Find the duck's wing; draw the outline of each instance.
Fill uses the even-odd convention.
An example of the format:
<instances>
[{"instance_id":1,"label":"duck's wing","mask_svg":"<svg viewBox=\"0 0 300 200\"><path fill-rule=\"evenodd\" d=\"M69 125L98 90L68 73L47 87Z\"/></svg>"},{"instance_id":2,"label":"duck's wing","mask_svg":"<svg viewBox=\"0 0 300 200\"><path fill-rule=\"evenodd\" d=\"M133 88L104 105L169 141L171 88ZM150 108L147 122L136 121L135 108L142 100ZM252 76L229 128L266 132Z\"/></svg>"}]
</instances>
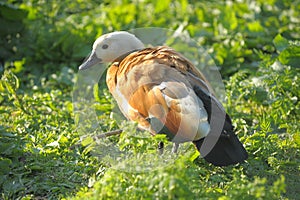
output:
<instances>
[{"instance_id":1,"label":"duck's wing","mask_svg":"<svg viewBox=\"0 0 300 200\"><path fill-rule=\"evenodd\" d=\"M125 116L131 120L138 122L141 128L149 130L154 134L163 132L169 136L173 141L179 142L192 141L197 140L206 136L210 128L207 119L207 113L202 102L197 96L185 75L192 72L197 76L202 76L190 63L186 64L182 57L172 49L165 47L159 47L157 48L149 48L129 55L117 66L113 66L108 71L107 82L110 89Z\"/></svg>"}]
</instances>

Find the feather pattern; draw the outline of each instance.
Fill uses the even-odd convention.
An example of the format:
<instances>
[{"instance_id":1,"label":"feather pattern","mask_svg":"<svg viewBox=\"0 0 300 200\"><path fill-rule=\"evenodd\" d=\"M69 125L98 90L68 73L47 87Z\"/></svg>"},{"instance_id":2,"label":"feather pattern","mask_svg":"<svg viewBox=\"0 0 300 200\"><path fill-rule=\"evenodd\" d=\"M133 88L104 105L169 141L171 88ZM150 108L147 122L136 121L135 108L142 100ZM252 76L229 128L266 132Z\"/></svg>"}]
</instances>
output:
<instances>
[{"instance_id":1,"label":"feather pattern","mask_svg":"<svg viewBox=\"0 0 300 200\"><path fill-rule=\"evenodd\" d=\"M107 76L107 84L111 92L117 100L121 109L128 118L138 122L142 129L151 130L152 134L158 133L152 129L150 124L146 119L150 117L154 117L160 120L174 135L174 142L180 142L193 141L203 138L208 134L210 127L207 118L207 113L204 107L202 100L197 97L189 81L184 76L189 73L195 76L200 77L203 82L202 84L208 83L202 74L186 59L180 54L168 47L161 46L156 48L147 48L143 50L132 53L125 57L118 65L119 70L116 70L116 63L109 68ZM128 106L123 104L123 100L118 101L119 97L115 90L119 90L127 101L128 104L132 107L130 111L127 110ZM196 123L189 123L194 120Z\"/></svg>"}]
</instances>

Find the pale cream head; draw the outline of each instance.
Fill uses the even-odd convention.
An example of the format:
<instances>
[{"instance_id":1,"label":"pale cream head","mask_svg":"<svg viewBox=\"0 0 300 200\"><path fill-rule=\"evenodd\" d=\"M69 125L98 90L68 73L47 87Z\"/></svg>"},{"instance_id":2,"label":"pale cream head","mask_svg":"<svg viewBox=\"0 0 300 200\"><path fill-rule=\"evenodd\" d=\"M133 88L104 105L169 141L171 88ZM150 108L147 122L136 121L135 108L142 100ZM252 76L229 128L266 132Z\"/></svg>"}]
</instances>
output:
<instances>
[{"instance_id":1,"label":"pale cream head","mask_svg":"<svg viewBox=\"0 0 300 200\"><path fill-rule=\"evenodd\" d=\"M115 61L115 60L123 55L124 55L135 50L143 49L144 48L144 44L136 37L134 35L124 31L116 31L118 32L114 32L106 34L101 36L94 42L93 47L91 54L85 62L81 65L80 64L79 70L87 69L88 68L96 64L101 63L107 63Z\"/></svg>"}]
</instances>

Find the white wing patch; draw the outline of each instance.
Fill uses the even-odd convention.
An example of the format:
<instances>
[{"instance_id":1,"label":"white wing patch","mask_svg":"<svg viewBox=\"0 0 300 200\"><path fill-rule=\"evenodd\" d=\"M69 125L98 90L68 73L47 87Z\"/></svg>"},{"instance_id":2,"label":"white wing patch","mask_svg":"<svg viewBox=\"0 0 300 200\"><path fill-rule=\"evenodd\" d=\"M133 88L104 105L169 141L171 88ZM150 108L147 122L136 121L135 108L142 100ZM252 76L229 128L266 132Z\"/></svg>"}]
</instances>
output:
<instances>
[{"instance_id":1,"label":"white wing patch","mask_svg":"<svg viewBox=\"0 0 300 200\"><path fill-rule=\"evenodd\" d=\"M185 84L177 82L163 82L159 85L153 88L159 88L162 92L164 98L169 108L170 108L172 104L176 103L180 108L180 112L181 120L179 126L178 132L174 140L178 142L181 142L198 140L206 136L210 130L210 126L208 122L208 116L202 101L197 97L193 90L186 86Z\"/></svg>"}]
</instances>

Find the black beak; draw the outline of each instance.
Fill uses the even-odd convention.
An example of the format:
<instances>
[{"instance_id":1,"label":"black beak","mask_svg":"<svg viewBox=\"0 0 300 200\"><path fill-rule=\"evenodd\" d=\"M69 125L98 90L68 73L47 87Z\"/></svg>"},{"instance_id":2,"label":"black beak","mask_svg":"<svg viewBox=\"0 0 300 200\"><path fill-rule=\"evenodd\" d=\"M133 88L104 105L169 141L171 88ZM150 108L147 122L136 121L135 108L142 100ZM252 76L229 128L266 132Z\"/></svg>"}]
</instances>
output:
<instances>
[{"instance_id":1,"label":"black beak","mask_svg":"<svg viewBox=\"0 0 300 200\"><path fill-rule=\"evenodd\" d=\"M102 62L102 60L101 59L97 57L95 52L92 52L91 54L86 61L82 63L79 67L79 70L84 70L89 68L93 66Z\"/></svg>"}]
</instances>

